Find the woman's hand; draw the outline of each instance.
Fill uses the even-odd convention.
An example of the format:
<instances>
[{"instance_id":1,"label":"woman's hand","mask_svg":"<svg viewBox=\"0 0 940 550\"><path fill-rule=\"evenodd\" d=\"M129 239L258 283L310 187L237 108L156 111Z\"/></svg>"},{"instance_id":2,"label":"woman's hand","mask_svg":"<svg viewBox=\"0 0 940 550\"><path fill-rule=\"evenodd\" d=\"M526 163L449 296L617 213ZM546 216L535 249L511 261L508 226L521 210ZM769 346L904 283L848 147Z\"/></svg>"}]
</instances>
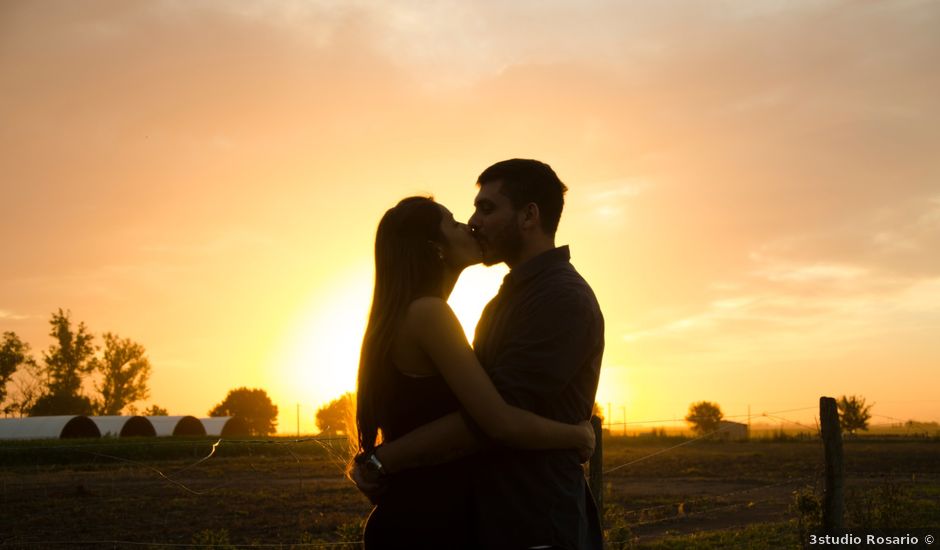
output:
<instances>
[{"instance_id":1,"label":"woman's hand","mask_svg":"<svg viewBox=\"0 0 940 550\"><path fill-rule=\"evenodd\" d=\"M585 420L578 424L584 435L583 440L578 448L579 456L582 463L587 462L593 455L596 443L594 428L590 420Z\"/></svg>"},{"instance_id":2,"label":"woman's hand","mask_svg":"<svg viewBox=\"0 0 940 550\"><path fill-rule=\"evenodd\" d=\"M373 505L377 505L380 498L387 488L387 479L376 472L366 467L363 460L363 454L358 454L354 460L347 465L347 477L356 485L360 492L366 496Z\"/></svg>"}]
</instances>

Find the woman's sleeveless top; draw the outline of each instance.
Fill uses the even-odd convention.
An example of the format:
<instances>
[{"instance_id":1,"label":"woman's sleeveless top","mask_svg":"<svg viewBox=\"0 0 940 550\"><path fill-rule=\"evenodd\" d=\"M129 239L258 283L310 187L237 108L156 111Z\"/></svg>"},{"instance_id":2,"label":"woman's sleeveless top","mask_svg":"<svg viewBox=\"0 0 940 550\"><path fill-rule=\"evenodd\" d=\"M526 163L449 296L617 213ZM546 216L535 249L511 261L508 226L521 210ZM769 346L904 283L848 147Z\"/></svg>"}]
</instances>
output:
<instances>
[{"instance_id":1,"label":"woman's sleeveless top","mask_svg":"<svg viewBox=\"0 0 940 550\"><path fill-rule=\"evenodd\" d=\"M390 441L398 438L421 426L458 410L460 406L457 399L440 375L416 377L406 375L393 368L392 387L388 388L391 395L389 410L384 411L381 427L385 438Z\"/></svg>"},{"instance_id":2,"label":"woman's sleeveless top","mask_svg":"<svg viewBox=\"0 0 940 550\"><path fill-rule=\"evenodd\" d=\"M473 523L468 470L468 458L443 464L403 471L390 477L388 489L382 496L367 523L364 536L366 548L470 548L473 536ZM381 426L386 441L392 441L425 424L459 410L459 402L440 375L421 377L406 376L396 369L392 379L390 407L385 413Z\"/></svg>"}]
</instances>

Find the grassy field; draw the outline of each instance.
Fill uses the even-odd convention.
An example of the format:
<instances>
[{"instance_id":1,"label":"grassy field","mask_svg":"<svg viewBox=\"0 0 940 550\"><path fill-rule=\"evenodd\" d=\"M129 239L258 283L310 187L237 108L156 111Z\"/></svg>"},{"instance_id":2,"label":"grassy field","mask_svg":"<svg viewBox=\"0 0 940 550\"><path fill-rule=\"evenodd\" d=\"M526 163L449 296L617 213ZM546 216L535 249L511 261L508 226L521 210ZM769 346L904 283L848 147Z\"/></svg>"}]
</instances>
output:
<instances>
[{"instance_id":1,"label":"grassy field","mask_svg":"<svg viewBox=\"0 0 940 550\"><path fill-rule=\"evenodd\" d=\"M361 525L371 506L342 475L346 444L339 441L223 441L208 459L215 439L106 440L0 443L0 548L62 548L101 547L163 548L193 544L219 548L255 545L289 548L341 548L360 539ZM818 441L696 442L676 448L687 440L671 437L609 437L604 440L605 482L605 521L609 548L775 548L800 546L800 532L815 525L821 493L822 449ZM845 441L847 524L871 527L940 527L940 440L863 439Z\"/></svg>"}]
</instances>

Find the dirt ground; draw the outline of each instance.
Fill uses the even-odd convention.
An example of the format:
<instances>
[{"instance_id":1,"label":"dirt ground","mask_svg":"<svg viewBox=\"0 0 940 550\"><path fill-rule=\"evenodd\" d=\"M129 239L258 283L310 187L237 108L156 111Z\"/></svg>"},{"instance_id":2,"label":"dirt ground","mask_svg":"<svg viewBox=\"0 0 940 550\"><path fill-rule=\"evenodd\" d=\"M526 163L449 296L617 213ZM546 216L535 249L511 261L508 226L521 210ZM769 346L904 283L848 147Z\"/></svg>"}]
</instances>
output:
<instances>
[{"instance_id":1,"label":"dirt ground","mask_svg":"<svg viewBox=\"0 0 940 550\"><path fill-rule=\"evenodd\" d=\"M276 451L260 445L229 454L222 452L202 461L209 442L195 442L185 456L147 460L148 452L119 446L102 452L86 449L84 458L65 454L61 460L50 460L45 449L21 451L0 445L0 548L52 548L87 540L89 547L122 548L128 543L153 544L155 549L197 542L242 545L269 544L313 548L318 544L356 542L370 505L342 475L342 453L309 446ZM667 535L713 531L793 519L794 491L821 489L821 451L817 442L708 443L669 450L677 442L621 438L604 440L606 523L627 526L635 541L649 542ZM895 442L847 443L846 452L847 490L892 486L940 487L940 441Z\"/></svg>"}]
</instances>

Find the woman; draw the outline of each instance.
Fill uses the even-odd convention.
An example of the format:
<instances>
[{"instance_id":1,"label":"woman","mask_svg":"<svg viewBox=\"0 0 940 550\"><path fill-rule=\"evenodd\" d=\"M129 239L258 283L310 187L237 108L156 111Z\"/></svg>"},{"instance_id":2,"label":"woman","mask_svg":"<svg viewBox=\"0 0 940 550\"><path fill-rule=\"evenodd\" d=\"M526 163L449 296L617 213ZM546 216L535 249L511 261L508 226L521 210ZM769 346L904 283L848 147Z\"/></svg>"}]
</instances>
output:
<instances>
[{"instance_id":1,"label":"woman","mask_svg":"<svg viewBox=\"0 0 940 550\"><path fill-rule=\"evenodd\" d=\"M357 397L357 419L360 457L374 458L379 438L391 441L423 425L462 408L488 436L507 446L530 449L580 449L583 454L593 449L594 437L589 422L573 425L552 421L506 404L478 362L455 315L446 302L462 269L481 261L481 249L465 224L458 223L447 209L426 197L409 197L384 214L377 231L375 250L376 271L373 300L360 358ZM456 462L405 471L390 477L387 488L367 522L365 537L366 548L395 547L472 547L473 527L466 463Z\"/></svg>"}]
</instances>

